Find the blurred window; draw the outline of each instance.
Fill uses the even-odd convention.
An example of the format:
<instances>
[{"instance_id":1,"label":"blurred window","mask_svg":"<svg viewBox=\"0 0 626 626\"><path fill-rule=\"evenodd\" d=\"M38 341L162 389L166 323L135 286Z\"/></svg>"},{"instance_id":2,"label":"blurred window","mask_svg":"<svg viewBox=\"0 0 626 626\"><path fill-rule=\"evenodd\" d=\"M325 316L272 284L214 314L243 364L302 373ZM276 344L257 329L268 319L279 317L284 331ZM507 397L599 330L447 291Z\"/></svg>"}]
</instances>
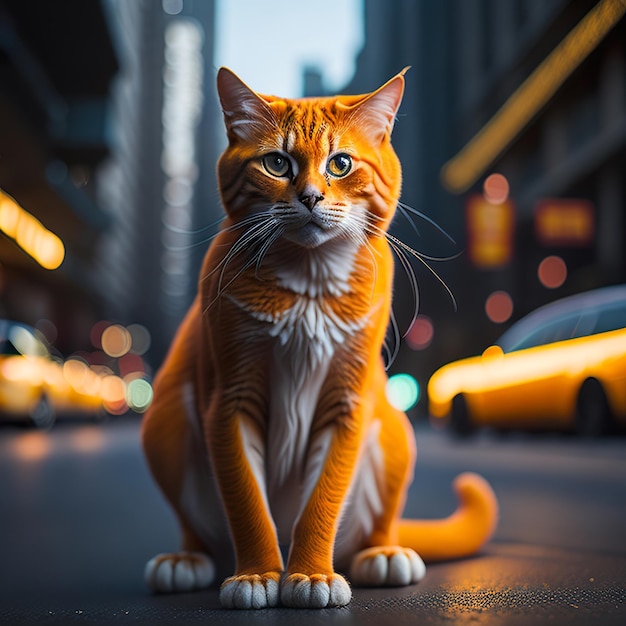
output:
<instances>
[{"instance_id":1,"label":"blurred window","mask_svg":"<svg viewBox=\"0 0 626 626\"><path fill-rule=\"evenodd\" d=\"M572 315L549 322L536 329L512 345L502 347L505 352L509 352L526 349L553 342L560 341L574 337L581 324L581 315L577 313Z\"/></svg>"},{"instance_id":2,"label":"blurred window","mask_svg":"<svg viewBox=\"0 0 626 626\"><path fill-rule=\"evenodd\" d=\"M620 329L626 327L626 303L617 303L600 312L597 318L593 332L598 333L607 332Z\"/></svg>"},{"instance_id":3,"label":"blurred window","mask_svg":"<svg viewBox=\"0 0 626 626\"><path fill-rule=\"evenodd\" d=\"M2 340L0 343L0 355L7 356L16 356L21 354L13 344L10 340Z\"/></svg>"},{"instance_id":4,"label":"blurred window","mask_svg":"<svg viewBox=\"0 0 626 626\"><path fill-rule=\"evenodd\" d=\"M555 342L617 330L626 327L626 302L616 302L600 308L594 308L584 311L569 314L543 324L526 335L510 344L501 340L500 344L504 352L511 352L530 348Z\"/></svg>"}]
</instances>

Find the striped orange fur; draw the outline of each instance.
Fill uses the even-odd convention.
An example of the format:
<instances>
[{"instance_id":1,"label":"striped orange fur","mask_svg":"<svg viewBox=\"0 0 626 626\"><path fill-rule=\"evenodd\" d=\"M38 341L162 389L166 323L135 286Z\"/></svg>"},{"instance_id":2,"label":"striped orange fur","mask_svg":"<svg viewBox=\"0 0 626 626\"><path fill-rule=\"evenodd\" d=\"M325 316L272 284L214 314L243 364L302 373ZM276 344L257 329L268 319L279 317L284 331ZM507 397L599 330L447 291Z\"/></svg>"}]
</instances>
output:
<instances>
[{"instance_id":1,"label":"striped orange fur","mask_svg":"<svg viewBox=\"0 0 626 626\"><path fill-rule=\"evenodd\" d=\"M157 591L185 591L209 586L217 575L228 575L219 592L224 607L261 608L270 606L321 607L346 605L352 596L346 573L354 584L395 586L416 583L425 574L420 554L429 560L466 556L475 552L493 533L497 516L497 502L487 482L469 473L458 478L459 509L447 520L423 522L400 520L415 457L413 432L407 417L388 403L384 391L386 378L381 351L390 314L394 258L385 236L400 195L401 167L389 139L404 87L403 72L369 95L290 100L257 94L224 67L218 73L218 87L229 143L218 164L219 185L227 217L205 256L197 297L180 328L155 382L155 399L142 424L143 445L153 475L177 515L183 536L181 552L156 556L145 566L148 583Z\"/></svg>"}]
</instances>

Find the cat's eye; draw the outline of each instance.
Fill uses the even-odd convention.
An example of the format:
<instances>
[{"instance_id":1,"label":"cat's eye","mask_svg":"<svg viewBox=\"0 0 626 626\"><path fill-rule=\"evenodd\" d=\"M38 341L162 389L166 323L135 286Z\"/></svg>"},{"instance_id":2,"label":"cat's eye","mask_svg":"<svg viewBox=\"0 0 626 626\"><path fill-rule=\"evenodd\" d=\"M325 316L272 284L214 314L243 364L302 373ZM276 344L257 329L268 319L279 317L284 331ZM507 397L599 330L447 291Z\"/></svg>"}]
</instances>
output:
<instances>
[{"instance_id":1,"label":"cat's eye","mask_svg":"<svg viewBox=\"0 0 626 626\"><path fill-rule=\"evenodd\" d=\"M277 152L274 152L263 156L262 161L265 170L270 174L277 177L284 177L289 175L291 168L289 160L286 156Z\"/></svg>"},{"instance_id":2,"label":"cat's eye","mask_svg":"<svg viewBox=\"0 0 626 626\"><path fill-rule=\"evenodd\" d=\"M340 153L332 157L327 164L326 171L332 176L338 178L346 176L352 170L352 160L350 156L344 153Z\"/></svg>"}]
</instances>

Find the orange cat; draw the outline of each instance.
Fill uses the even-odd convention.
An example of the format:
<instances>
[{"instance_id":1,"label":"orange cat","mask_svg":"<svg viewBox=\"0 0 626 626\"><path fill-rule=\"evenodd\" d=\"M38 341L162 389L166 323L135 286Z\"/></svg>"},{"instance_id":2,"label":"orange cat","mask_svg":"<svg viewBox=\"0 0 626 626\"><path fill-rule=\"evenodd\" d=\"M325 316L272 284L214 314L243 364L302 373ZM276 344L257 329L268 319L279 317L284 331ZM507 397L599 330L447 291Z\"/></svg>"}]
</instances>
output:
<instances>
[{"instance_id":1,"label":"orange cat","mask_svg":"<svg viewBox=\"0 0 626 626\"><path fill-rule=\"evenodd\" d=\"M472 555L492 534L497 518L497 503L489 485L475 474L458 477L459 509L447 520L418 522L400 519L415 457L413 429L405 415L390 405L384 394L386 375L380 352L390 314L393 269L392 254L385 236L400 196L401 168L389 139L404 87L403 72L370 95L290 100L256 94L227 69L218 71L218 89L230 142L218 165L219 185L227 217L205 258L199 282L199 294L181 326L155 383L155 401L143 421L143 443L151 471L178 516L183 536L181 553L156 555L146 566L146 580L156 591L186 591L210 586L220 568L235 568L221 586L220 601L227 608L343 606L351 600L351 587L335 569L347 573L354 585L396 586L414 584L424 576L424 561ZM281 547L289 546L285 567Z\"/></svg>"}]
</instances>

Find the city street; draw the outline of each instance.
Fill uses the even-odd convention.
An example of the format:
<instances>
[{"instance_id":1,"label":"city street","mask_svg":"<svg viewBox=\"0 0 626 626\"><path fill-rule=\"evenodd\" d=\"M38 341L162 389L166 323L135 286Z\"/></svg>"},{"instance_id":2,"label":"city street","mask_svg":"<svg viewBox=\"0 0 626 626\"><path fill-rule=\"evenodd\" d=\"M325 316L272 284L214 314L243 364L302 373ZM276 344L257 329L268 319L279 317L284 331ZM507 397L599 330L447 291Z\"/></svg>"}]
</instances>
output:
<instances>
[{"instance_id":1,"label":"city street","mask_svg":"<svg viewBox=\"0 0 626 626\"><path fill-rule=\"evenodd\" d=\"M501 522L495 538L476 558L430 566L422 584L404 589L357 589L348 608L319 611L270 610L257 612L231 612L220 609L216 590L173 596L151 596L143 582L143 565L154 553L177 549L178 536L174 519L151 480L140 452L137 419L116 419L103 424L57 424L50 433L5 427L0 428L0 623L243 624L459 624L626 624L626 438L581 441L575 437L483 434L469 441L456 441L422 423L416 429L419 450L418 467L407 505L406 516L437 517L449 514L455 505L449 484L460 471L479 471L492 483L501 504Z\"/></svg>"}]
</instances>

